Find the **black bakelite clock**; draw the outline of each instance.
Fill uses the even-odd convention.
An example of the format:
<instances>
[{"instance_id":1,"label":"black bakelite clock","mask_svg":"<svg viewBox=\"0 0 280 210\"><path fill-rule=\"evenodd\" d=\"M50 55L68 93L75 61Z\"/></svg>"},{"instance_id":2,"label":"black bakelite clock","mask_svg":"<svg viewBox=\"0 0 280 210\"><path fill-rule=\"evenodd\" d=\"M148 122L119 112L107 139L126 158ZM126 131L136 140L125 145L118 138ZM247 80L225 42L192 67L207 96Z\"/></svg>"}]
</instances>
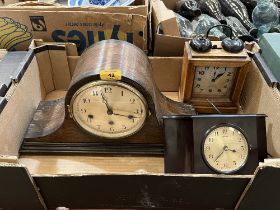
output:
<instances>
[{"instance_id":1,"label":"black bakelite clock","mask_svg":"<svg viewBox=\"0 0 280 210\"><path fill-rule=\"evenodd\" d=\"M164 122L166 147L165 158L165 172L172 173L207 173L230 174L253 174L259 163L264 160L267 156L265 115L197 115L195 116L164 116Z\"/></svg>"}]
</instances>

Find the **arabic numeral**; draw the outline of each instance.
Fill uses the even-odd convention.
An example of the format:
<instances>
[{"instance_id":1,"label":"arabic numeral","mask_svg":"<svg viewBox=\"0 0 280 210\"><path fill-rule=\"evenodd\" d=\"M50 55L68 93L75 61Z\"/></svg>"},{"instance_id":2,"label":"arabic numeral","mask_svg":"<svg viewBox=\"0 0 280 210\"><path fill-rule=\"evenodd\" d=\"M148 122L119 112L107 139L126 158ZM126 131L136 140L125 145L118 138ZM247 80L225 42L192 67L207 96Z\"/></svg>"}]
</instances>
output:
<instances>
[{"instance_id":1,"label":"arabic numeral","mask_svg":"<svg viewBox=\"0 0 280 210\"><path fill-rule=\"evenodd\" d=\"M139 109L135 109L137 110L133 113L138 114L139 114L143 112L143 110L139 111Z\"/></svg>"},{"instance_id":2,"label":"arabic numeral","mask_svg":"<svg viewBox=\"0 0 280 210\"><path fill-rule=\"evenodd\" d=\"M112 88L110 87L105 87L104 90L105 93L112 93Z\"/></svg>"},{"instance_id":3,"label":"arabic numeral","mask_svg":"<svg viewBox=\"0 0 280 210\"><path fill-rule=\"evenodd\" d=\"M199 75L204 75L206 73L203 71L199 71Z\"/></svg>"},{"instance_id":4,"label":"arabic numeral","mask_svg":"<svg viewBox=\"0 0 280 210\"><path fill-rule=\"evenodd\" d=\"M223 134L227 134L228 129L227 131L227 129L223 129Z\"/></svg>"},{"instance_id":5,"label":"arabic numeral","mask_svg":"<svg viewBox=\"0 0 280 210\"><path fill-rule=\"evenodd\" d=\"M213 159L214 157L214 155L213 154L209 154L208 158L209 156L209 159Z\"/></svg>"},{"instance_id":6,"label":"arabic numeral","mask_svg":"<svg viewBox=\"0 0 280 210\"><path fill-rule=\"evenodd\" d=\"M113 78L115 77L115 74L114 73L110 73L109 72L108 77Z\"/></svg>"},{"instance_id":7,"label":"arabic numeral","mask_svg":"<svg viewBox=\"0 0 280 210\"><path fill-rule=\"evenodd\" d=\"M131 98L133 99L130 99L130 103L133 104L135 104L136 99L135 98Z\"/></svg>"}]
</instances>

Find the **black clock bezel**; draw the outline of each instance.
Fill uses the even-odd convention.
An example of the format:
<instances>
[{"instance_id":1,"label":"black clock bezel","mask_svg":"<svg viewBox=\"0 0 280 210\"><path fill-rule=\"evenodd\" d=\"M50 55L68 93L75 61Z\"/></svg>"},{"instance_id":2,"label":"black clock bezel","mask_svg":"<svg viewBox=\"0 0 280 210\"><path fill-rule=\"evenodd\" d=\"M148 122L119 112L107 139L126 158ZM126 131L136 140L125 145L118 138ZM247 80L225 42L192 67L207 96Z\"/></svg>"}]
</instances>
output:
<instances>
[{"instance_id":1,"label":"black clock bezel","mask_svg":"<svg viewBox=\"0 0 280 210\"><path fill-rule=\"evenodd\" d=\"M249 157L251 148L250 149L250 145L248 142L248 137L244 131L239 126L229 123L220 123L209 128L205 133L203 139L201 143L201 152L202 158L206 165L213 171L220 174L233 174L241 170L245 167ZM245 139L248 149L246 159L242 165L238 168L234 170L226 172L215 169L214 167L210 165L205 156L203 148L206 140L209 134L214 130L221 127L230 127L234 128L240 132L241 132Z\"/></svg>"}]
</instances>

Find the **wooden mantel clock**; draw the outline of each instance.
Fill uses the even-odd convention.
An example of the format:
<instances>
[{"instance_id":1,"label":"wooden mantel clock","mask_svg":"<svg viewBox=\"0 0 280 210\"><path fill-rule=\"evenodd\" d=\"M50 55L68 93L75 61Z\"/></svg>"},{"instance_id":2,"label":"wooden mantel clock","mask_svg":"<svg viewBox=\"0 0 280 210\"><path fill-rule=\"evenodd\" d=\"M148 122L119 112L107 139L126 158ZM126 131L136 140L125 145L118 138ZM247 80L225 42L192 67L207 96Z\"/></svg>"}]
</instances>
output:
<instances>
[{"instance_id":1,"label":"wooden mantel clock","mask_svg":"<svg viewBox=\"0 0 280 210\"><path fill-rule=\"evenodd\" d=\"M179 114L194 114L194 110L191 105L175 102L167 98L159 92L153 79L151 66L146 55L139 49L133 45L123 41L113 40L107 40L98 43L85 51L80 58L75 70L68 90L65 98L53 101L42 101L39 105L37 109L26 133L24 141L21 148L21 153L97 153L120 154L163 154L163 145L162 126L161 119L162 115Z\"/></svg>"},{"instance_id":2,"label":"wooden mantel clock","mask_svg":"<svg viewBox=\"0 0 280 210\"><path fill-rule=\"evenodd\" d=\"M238 109L240 96L246 77L251 59L248 55L245 49L238 53L230 53L222 49L220 41L215 41L212 45L217 47L207 52L197 52L193 50L188 42L186 42L184 53L184 58L182 70L181 85L180 83L179 96L180 100L186 102L190 102L196 109L200 113L218 113L218 111L225 113L236 113Z\"/></svg>"}]
</instances>

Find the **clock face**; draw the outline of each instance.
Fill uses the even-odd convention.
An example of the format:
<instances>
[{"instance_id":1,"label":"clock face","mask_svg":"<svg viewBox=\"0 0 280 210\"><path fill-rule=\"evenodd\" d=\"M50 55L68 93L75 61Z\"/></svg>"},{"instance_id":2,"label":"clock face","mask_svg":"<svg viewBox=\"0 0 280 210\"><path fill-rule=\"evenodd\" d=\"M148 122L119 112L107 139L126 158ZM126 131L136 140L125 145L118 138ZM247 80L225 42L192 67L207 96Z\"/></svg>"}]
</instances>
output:
<instances>
[{"instance_id":1,"label":"clock face","mask_svg":"<svg viewBox=\"0 0 280 210\"><path fill-rule=\"evenodd\" d=\"M70 111L71 115L78 125L91 134L101 137L114 139L115 138L121 138L129 136L140 130L144 125L148 112L146 100L140 92L133 87L121 82L107 81L95 81L80 88L73 96L70 105Z\"/></svg>"},{"instance_id":2,"label":"clock face","mask_svg":"<svg viewBox=\"0 0 280 210\"><path fill-rule=\"evenodd\" d=\"M219 98L217 97L225 98L229 98L230 94L231 93L237 70L237 68L229 67L203 67L199 66L195 68L195 76L193 85L192 96L195 97L213 97Z\"/></svg>"},{"instance_id":3,"label":"clock face","mask_svg":"<svg viewBox=\"0 0 280 210\"><path fill-rule=\"evenodd\" d=\"M228 125L222 125L211 130L206 136L202 146L202 152L204 159L209 167L213 170L219 173L232 173L237 171L242 168L245 164L247 160L249 152L248 144L246 138L240 130L232 126Z\"/></svg>"}]
</instances>

